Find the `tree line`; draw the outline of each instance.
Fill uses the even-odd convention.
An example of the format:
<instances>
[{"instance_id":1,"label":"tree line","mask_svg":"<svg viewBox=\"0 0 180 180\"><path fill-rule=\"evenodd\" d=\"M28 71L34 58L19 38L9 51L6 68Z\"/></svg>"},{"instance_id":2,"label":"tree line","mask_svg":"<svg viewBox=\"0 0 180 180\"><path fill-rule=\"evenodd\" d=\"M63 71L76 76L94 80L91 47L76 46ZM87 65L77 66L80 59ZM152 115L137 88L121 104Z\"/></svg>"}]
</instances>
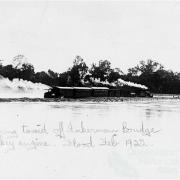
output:
<instances>
[{"instance_id":1,"label":"tree line","mask_svg":"<svg viewBox=\"0 0 180 180\"><path fill-rule=\"evenodd\" d=\"M112 83L116 81L120 78L126 81L129 81L147 86L151 92L156 93L180 93L180 73L174 72L171 70L167 70L159 63L153 60L141 61L135 67L129 68L127 73L123 73L123 71L119 68L111 68L111 63L107 60L101 60L97 63L93 63L89 68L81 56L76 56L71 67L66 71L61 73L55 72L49 69L46 73L46 71L35 72L33 65L27 62L22 63L20 67L9 64L4 66L0 62L0 75L1 75L12 80L15 78L31 81L35 83L42 83L51 86L89 86L94 85L93 79L99 79L99 81L103 81L107 82Z\"/></svg>"}]
</instances>

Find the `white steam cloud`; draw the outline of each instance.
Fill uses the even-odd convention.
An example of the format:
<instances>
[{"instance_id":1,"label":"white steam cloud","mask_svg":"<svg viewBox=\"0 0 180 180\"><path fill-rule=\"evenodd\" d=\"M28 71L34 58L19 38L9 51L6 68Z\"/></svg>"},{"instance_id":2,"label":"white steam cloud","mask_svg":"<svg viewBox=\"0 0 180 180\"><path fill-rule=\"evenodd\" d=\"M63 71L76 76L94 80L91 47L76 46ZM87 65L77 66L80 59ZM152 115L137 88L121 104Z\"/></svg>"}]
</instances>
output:
<instances>
[{"instance_id":1,"label":"white steam cloud","mask_svg":"<svg viewBox=\"0 0 180 180\"><path fill-rule=\"evenodd\" d=\"M44 96L44 92L49 88L49 86L39 83L35 83L28 81L20 79L13 79L11 82L8 78L4 78L4 77L0 75L0 98L21 98L25 97L30 98L41 98Z\"/></svg>"},{"instance_id":2,"label":"white steam cloud","mask_svg":"<svg viewBox=\"0 0 180 180\"><path fill-rule=\"evenodd\" d=\"M91 81L94 83L105 85L114 86L114 87L118 86L122 86L126 85L127 86L139 88L143 89L147 89L149 88L144 85L139 84L128 81L125 81L120 78L115 82L114 83L110 83L107 81L100 81L100 79L95 79L91 78Z\"/></svg>"},{"instance_id":3,"label":"white steam cloud","mask_svg":"<svg viewBox=\"0 0 180 180\"><path fill-rule=\"evenodd\" d=\"M143 89L147 89L149 88L144 85L139 84L128 81L125 81L121 79L118 79L117 82L118 85L121 86L126 85L127 86L139 88Z\"/></svg>"}]
</instances>

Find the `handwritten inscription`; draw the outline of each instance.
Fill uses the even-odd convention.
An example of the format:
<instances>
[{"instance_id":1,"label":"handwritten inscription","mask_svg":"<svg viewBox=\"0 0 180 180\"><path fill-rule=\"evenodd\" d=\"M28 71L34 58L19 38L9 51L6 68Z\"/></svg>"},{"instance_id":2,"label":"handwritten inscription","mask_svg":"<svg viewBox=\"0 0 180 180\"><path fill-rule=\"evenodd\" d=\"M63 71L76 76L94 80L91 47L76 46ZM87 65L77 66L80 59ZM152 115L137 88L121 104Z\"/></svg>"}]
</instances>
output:
<instances>
[{"instance_id":1,"label":"handwritten inscription","mask_svg":"<svg viewBox=\"0 0 180 180\"><path fill-rule=\"evenodd\" d=\"M162 131L153 127L146 127L143 121L139 126L135 127L130 126L126 121L122 122L119 127L113 128L99 128L89 127L84 121L76 122L69 122L61 121L57 122L55 126L47 126L49 125L44 123L42 124L22 124L19 129L19 132L15 129L11 130L0 130L0 151L3 150L7 152L14 150L17 148L24 148L28 150L35 150L43 148L63 147L84 148L109 147L116 148L140 148L147 147L153 144L148 142L156 135Z\"/></svg>"},{"instance_id":2,"label":"handwritten inscription","mask_svg":"<svg viewBox=\"0 0 180 180\"><path fill-rule=\"evenodd\" d=\"M46 147L50 146L47 141L38 140L37 138L29 141L24 141L20 140L18 143L19 146L26 147L28 149L37 149L39 147Z\"/></svg>"},{"instance_id":3,"label":"handwritten inscription","mask_svg":"<svg viewBox=\"0 0 180 180\"><path fill-rule=\"evenodd\" d=\"M144 125L143 121L140 128L130 128L127 124L127 122L123 122L122 127L123 125L122 129L123 127L123 133L134 133L132 132L136 133L140 133L144 136L151 136L155 133L159 132L161 130L156 130L153 128L145 128Z\"/></svg>"},{"instance_id":4,"label":"handwritten inscription","mask_svg":"<svg viewBox=\"0 0 180 180\"><path fill-rule=\"evenodd\" d=\"M114 147L118 145L119 144L116 138L117 134L113 134L108 140L105 136L105 138L101 138L102 143L99 145L106 146L113 146Z\"/></svg>"},{"instance_id":5,"label":"handwritten inscription","mask_svg":"<svg viewBox=\"0 0 180 180\"><path fill-rule=\"evenodd\" d=\"M31 127L27 125L22 125L22 132L28 134L47 134L46 124L45 126L45 124L41 125L42 124L39 124L35 125L35 127Z\"/></svg>"}]
</instances>

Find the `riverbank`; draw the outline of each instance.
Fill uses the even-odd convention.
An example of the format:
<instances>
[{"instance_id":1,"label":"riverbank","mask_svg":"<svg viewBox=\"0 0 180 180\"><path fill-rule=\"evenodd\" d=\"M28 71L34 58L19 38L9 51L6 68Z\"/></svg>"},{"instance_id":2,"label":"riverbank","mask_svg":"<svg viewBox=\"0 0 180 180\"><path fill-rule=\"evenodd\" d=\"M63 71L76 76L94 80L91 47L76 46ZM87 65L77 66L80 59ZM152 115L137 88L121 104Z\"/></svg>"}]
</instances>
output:
<instances>
[{"instance_id":1,"label":"riverbank","mask_svg":"<svg viewBox=\"0 0 180 180\"><path fill-rule=\"evenodd\" d=\"M75 99L71 98L25 98L27 97L21 98L0 98L0 102L115 102L132 101L151 101L165 99L170 100L175 99L180 100L180 95L159 95L155 94L153 98L131 97L97 97L79 98Z\"/></svg>"}]
</instances>

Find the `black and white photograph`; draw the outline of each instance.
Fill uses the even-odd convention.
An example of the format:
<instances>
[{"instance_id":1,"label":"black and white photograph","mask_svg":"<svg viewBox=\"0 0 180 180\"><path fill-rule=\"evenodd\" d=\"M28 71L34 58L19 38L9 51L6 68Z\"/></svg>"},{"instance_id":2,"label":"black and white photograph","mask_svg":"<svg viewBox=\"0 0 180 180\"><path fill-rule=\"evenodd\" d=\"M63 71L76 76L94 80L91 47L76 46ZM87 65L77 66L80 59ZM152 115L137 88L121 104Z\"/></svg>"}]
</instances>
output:
<instances>
[{"instance_id":1,"label":"black and white photograph","mask_svg":"<svg viewBox=\"0 0 180 180\"><path fill-rule=\"evenodd\" d=\"M49 0L35 1L5 1L0 1L0 179L102 179L139 180L180 179L180 45L180 1L121 1L112 1L108 0L100 1L93 0L89 1L53 1Z\"/></svg>"}]
</instances>

